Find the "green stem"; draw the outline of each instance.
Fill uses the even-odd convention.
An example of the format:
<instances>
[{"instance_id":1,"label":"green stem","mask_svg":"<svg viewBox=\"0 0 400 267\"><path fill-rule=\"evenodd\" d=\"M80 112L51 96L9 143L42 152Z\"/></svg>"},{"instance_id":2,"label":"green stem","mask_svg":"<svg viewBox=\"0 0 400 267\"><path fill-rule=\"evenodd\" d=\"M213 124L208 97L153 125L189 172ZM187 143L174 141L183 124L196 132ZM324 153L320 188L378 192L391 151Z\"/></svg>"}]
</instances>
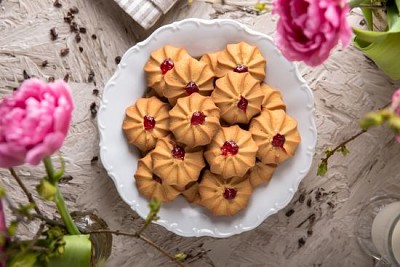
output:
<instances>
[{"instance_id":1,"label":"green stem","mask_svg":"<svg viewBox=\"0 0 400 267\"><path fill-rule=\"evenodd\" d=\"M57 184L56 189L57 187L57 192L56 192L54 201L56 204L57 208L66 227L70 235L77 235L81 234L77 227L73 221L73 220L66 205L63 197Z\"/></svg>"},{"instance_id":2,"label":"green stem","mask_svg":"<svg viewBox=\"0 0 400 267\"><path fill-rule=\"evenodd\" d=\"M66 205L63 197L57 183L58 182L56 176L55 178L56 173L55 171L50 157L47 157L43 159L43 160L49 181L53 184L56 188L55 198L54 201L57 207L59 213L70 235L77 235L81 234L77 227L73 221L69 211Z\"/></svg>"},{"instance_id":3,"label":"green stem","mask_svg":"<svg viewBox=\"0 0 400 267\"><path fill-rule=\"evenodd\" d=\"M45 166L46 172L50 182L54 185L55 185L54 177L54 173L55 173L53 165L50 157L45 157L43 160L43 162Z\"/></svg>"}]
</instances>

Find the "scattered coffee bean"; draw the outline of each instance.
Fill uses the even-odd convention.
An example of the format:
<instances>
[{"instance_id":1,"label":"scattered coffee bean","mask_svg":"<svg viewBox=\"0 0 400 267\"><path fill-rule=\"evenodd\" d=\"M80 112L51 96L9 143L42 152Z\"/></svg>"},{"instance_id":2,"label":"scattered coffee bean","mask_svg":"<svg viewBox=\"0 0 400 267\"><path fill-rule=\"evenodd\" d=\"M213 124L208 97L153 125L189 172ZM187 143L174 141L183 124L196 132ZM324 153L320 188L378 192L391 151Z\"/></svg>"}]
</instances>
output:
<instances>
[{"instance_id":1,"label":"scattered coffee bean","mask_svg":"<svg viewBox=\"0 0 400 267\"><path fill-rule=\"evenodd\" d=\"M73 32L78 33L79 29L79 28L76 22L72 22L70 25L70 31Z\"/></svg>"},{"instance_id":2,"label":"scattered coffee bean","mask_svg":"<svg viewBox=\"0 0 400 267\"><path fill-rule=\"evenodd\" d=\"M306 242L304 238L300 238L298 241L298 247L300 248L304 246Z\"/></svg>"},{"instance_id":3,"label":"scattered coffee bean","mask_svg":"<svg viewBox=\"0 0 400 267\"><path fill-rule=\"evenodd\" d=\"M61 8L62 6L62 5L59 0L55 0L53 4L54 7Z\"/></svg>"},{"instance_id":4,"label":"scattered coffee bean","mask_svg":"<svg viewBox=\"0 0 400 267\"><path fill-rule=\"evenodd\" d=\"M94 118L95 118L97 114L97 106L95 102L92 102L90 106L90 111L93 119Z\"/></svg>"},{"instance_id":5,"label":"scattered coffee bean","mask_svg":"<svg viewBox=\"0 0 400 267\"><path fill-rule=\"evenodd\" d=\"M90 70L88 77L88 81L89 83L94 81L95 73L94 74L93 70Z\"/></svg>"},{"instance_id":6,"label":"scattered coffee bean","mask_svg":"<svg viewBox=\"0 0 400 267\"><path fill-rule=\"evenodd\" d=\"M328 206L333 209L335 207L335 203L334 205L330 200L328 203L327 201Z\"/></svg>"},{"instance_id":7,"label":"scattered coffee bean","mask_svg":"<svg viewBox=\"0 0 400 267\"><path fill-rule=\"evenodd\" d=\"M115 63L118 65L119 64L121 60L121 56L117 56L115 59Z\"/></svg>"},{"instance_id":8,"label":"scattered coffee bean","mask_svg":"<svg viewBox=\"0 0 400 267\"><path fill-rule=\"evenodd\" d=\"M322 195L320 191L318 189L315 195L315 198L318 202L321 198L321 194Z\"/></svg>"},{"instance_id":9,"label":"scattered coffee bean","mask_svg":"<svg viewBox=\"0 0 400 267\"><path fill-rule=\"evenodd\" d=\"M48 82L54 82L55 80L56 79L52 76L51 75L48 79Z\"/></svg>"},{"instance_id":10,"label":"scattered coffee bean","mask_svg":"<svg viewBox=\"0 0 400 267\"><path fill-rule=\"evenodd\" d=\"M307 235L310 236L313 234L313 230L312 229L308 229L307 231Z\"/></svg>"},{"instance_id":11,"label":"scattered coffee bean","mask_svg":"<svg viewBox=\"0 0 400 267\"><path fill-rule=\"evenodd\" d=\"M65 22L69 24L72 22L73 18L72 16L68 16L68 15L64 17L64 22Z\"/></svg>"},{"instance_id":12,"label":"scattered coffee bean","mask_svg":"<svg viewBox=\"0 0 400 267\"><path fill-rule=\"evenodd\" d=\"M46 60L44 60L41 65L42 67L46 67L48 65L48 61Z\"/></svg>"},{"instance_id":13,"label":"scattered coffee bean","mask_svg":"<svg viewBox=\"0 0 400 267\"><path fill-rule=\"evenodd\" d=\"M312 201L310 197L307 201L307 206L310 207L312 206Z\"/></svg>"},{"instance_id":14,"label":"scattered coffee bean","mask_svg":"<svg viewBox=\"0 0 400 267\"><path fill-rule=\"evenodd\" d=\"M68 83L69 79L70 76L68 72L67 75L66 73L63 79L66 83L67 81Z\"/></svg>"},{"instance_id":15,"label":"scattered coffee bean","mask_svg":"<svg viewBox=\"0 0 400 267\"><path fill-rule=\"evenodd\" d=\"M67 55L69 52L69 48L62 48L60 51L60 55L63 57Z\"/></svg>"},{"instance_id":16,"label":"scattered coffee bean","mask_svg":"<svg viewBox=\"0 0 400 267\"><path fill-rule=\"evenodd\" d=\"M23 79L26 80L31 78L31 76L25 71L27 70L23 70Z\"/></svg>"},{"instance_id":17,"label":"scattered coffee bean","mask_svg":"<svg viewBox=\"0 0 400 267\"><path fill-rule=\"evenodd\" d=\"M79 45L79 50L82 54L83 50L83 47L80 47Z\"/></svg>"},{"instance_id":18,"label":"scattered coffee bean","mask_svg":"<svg viewBox=\"0 0 400 267\"><path fill-rule=\"evenodd\" d=\"M56 28L54 27L50 29L51 40L54 41L58 38L58 33L56 32Z\"/></svg>"},{"instance_id":19,"label":"scattered coffee bean","mask_svg":"<svg viewBox=\"0 0 400 267\"><path fill-rule=\"evenodd\" d=\"M99 94L99 90L97 89L93 89L92 94L96 96L100 95Z\"/></svg>"},{"instance_id":20,"label":"scattered coffee bean","mask_svg":"<svg viewBox=\"0 0 400 267\"><path fill-rule=\"evenodd\" d=\"M87 32L86 28L84 27L79 27L79 32L83 34L86 34Z\"/></svg>"},{"instance_id":21,"label":"scattered coffee bean","mask_svg":"<svg viewBox=\"0 0 400 267\"><path fill-rule=\"evenodd\" d=\"M97 35L93 34L92 33L91 37L94 41L95 40L97 39Z\"/></svg>"},{"instance_id":22,"label":"scattered coffee bean","mask_svg":"<svg viewBox=\"0 0 400 267\"><path fill-rule=\"evenodd\" d=\"M67 183L73 179L74 178L70 175L65 175L61 177L59 181L59 183L63 184Z\"/></svg>"},{"instance_id":23,"label":"scattered coffee bean","mask_svg":"<svg viewBox=\"0 0 400 267\"><path fill-rule=\"evenodd\" d=\"M287 217L291 217L289 216L293 215L294 212L296 212L292 209L288 210L285 214Z\"/></svg>"},{"instance_id":24,"label":"scattered coffee bean","mask_svg":"<svg viewBox=\"0 0 400 267\"><path fill-rule=\"evenodd\" d=\"M79 13L79 9L75 6L69 9L69 11L73 14L78 14Z\"/></svg>"},{"instance_id":25,"label":"scattered coffee bean","mask_svg":"<svg viewBox=\"0 0 400 267\"><path fill-rule=\"evenodd\" d=\"M14 87L13 90L13 91L17 91L18 89L18 87ZM1 0L0 2L1 4Z\"/></svg>"},{"instance_id":26,"label":"scattered coffee bean","mask_svg":"<svg viewBox=\"0 0 400 267\"><path fill-rule=\"evenodd\" d=\"M95 164L98 160L99 159L98 156L94 156L91 160L91 165Z\"/></svg>"},{"instance_id":27,"label":"scattered coffee bean","mask_svg":"<svg viewBox=\"0 0 400 267\"><path fill-rule=\"evenodd\" d=\"M305 199L305 195L304 193L300 194L299 199L299 201L298 199L299 203L302 203L300 204L304 203Z\"/></svg>"},{"instance_id":28,"label":"scattered coffee bean","mask_svg":"<svg viewBox=\"0 0 400 267\"><path fill-rule=\"evenodd\" d=\"M75 41L78 43L80 43L81 39L81 37L79 33L78 32L75 36Z\"/></svg>"}]
</instances>

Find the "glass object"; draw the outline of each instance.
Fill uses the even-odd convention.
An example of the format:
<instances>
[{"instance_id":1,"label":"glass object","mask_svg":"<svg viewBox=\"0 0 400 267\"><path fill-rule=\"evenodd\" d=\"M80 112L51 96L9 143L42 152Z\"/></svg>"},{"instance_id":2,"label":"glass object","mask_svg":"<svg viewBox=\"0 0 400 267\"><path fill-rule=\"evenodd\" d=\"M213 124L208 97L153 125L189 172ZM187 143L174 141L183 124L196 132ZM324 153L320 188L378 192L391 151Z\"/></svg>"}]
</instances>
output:
<instances>
[{"instance_id":1,"label":"glass object","mask_svg":"<svg viewBox=\"0 0 400 267\"><path fill-rule=\"evenodd\" d=\"M94 233L89 235L92 242L93 247L92 254L92 260L93 266L104 266L106 260L110 257L112 248L112 234L108 233ZM84 233L97 230L108 230L108 226L106 222L102 219L97 216L94 212L88 211L81 212L79 211L75 211L71 213L71 215L74 221L81 232Z\"/></svg>"},{"instance_id":2,"label":"glass object","mask_svg":"<svg viewBox=\"0 0 400 267\"><path fill-rule=\"evenodd\" d=\"M378 196L373 198L362 208L361 213L355 226L355 233L360 247L369 255L377 260L376 266L400 266L400 196L391 195L389 196Z\"/></svg>"}]
</instances>

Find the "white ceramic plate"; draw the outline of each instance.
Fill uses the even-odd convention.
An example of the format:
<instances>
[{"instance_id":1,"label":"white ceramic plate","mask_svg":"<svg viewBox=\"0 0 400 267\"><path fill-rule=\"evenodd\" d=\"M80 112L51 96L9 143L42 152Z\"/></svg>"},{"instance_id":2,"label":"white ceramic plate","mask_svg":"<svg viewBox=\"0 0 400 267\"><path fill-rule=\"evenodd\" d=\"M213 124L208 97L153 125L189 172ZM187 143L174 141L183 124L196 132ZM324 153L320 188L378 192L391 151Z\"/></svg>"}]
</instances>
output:
<instances>
[{"instance_id":1,"label":"white ceramic plate","mask_svg":"<svg viewBox=\"0 0 400 267\"><path fill-rule=\"evenodd\" d=\"M267 75L266 82L272 86L280 89L287 107L287 112L298 121L298 126L302 139L295 156L278 167L270 183L257 188L254 192L247 208L232 217L215 217L207 210L198 206L191 205L182 197L162 206L159 214L160 218L156 223L179 235L186 236L201 236L226 237L253 229L262 223L268 216L277 212L289 203L298 187L300 182L310 169L315 148L317 134L313 115L314 105L312 92L298 73L295 65L284 58L274 44L271 38L265 35L254 31L232 20L210 20L188 19L164 26L155 31L151 36L128 50L123 57L114 75L106 85L98 115L98 122L100 134L100 153L102 162L109 175L113 180L120 195L125 202L144 219L148 212L148 200L138 193L133 177L136 170L139 154L136 149L128 145L121 127L125 113L125 109L143 95L146 89L145 75L143 68L151 52L168 44L178 47L184 47L193 57L198 57L205 53L221 50L228 44L243 41L258 46L267 61Z\"/></svg>"}]
</instances>

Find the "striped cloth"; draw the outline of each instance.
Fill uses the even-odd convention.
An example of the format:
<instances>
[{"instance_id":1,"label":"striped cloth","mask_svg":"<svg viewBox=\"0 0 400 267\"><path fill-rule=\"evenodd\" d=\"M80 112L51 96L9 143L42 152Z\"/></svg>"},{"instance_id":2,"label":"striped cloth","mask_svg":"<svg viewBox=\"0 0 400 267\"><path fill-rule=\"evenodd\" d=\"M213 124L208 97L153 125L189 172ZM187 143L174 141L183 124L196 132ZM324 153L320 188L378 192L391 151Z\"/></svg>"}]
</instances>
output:
<instances>
[{"instance_id":1,"label":"striped cloth","mask_svg":"<svg viewBox=\"0 0 400 267\"><path fill-rule=\"evenodd\" d=\"M147 29L154 25L158 19L170 9L178 0L115 0L123 10L129 14L133 19L145 29Z\"/></svg>"}]
</instances>

